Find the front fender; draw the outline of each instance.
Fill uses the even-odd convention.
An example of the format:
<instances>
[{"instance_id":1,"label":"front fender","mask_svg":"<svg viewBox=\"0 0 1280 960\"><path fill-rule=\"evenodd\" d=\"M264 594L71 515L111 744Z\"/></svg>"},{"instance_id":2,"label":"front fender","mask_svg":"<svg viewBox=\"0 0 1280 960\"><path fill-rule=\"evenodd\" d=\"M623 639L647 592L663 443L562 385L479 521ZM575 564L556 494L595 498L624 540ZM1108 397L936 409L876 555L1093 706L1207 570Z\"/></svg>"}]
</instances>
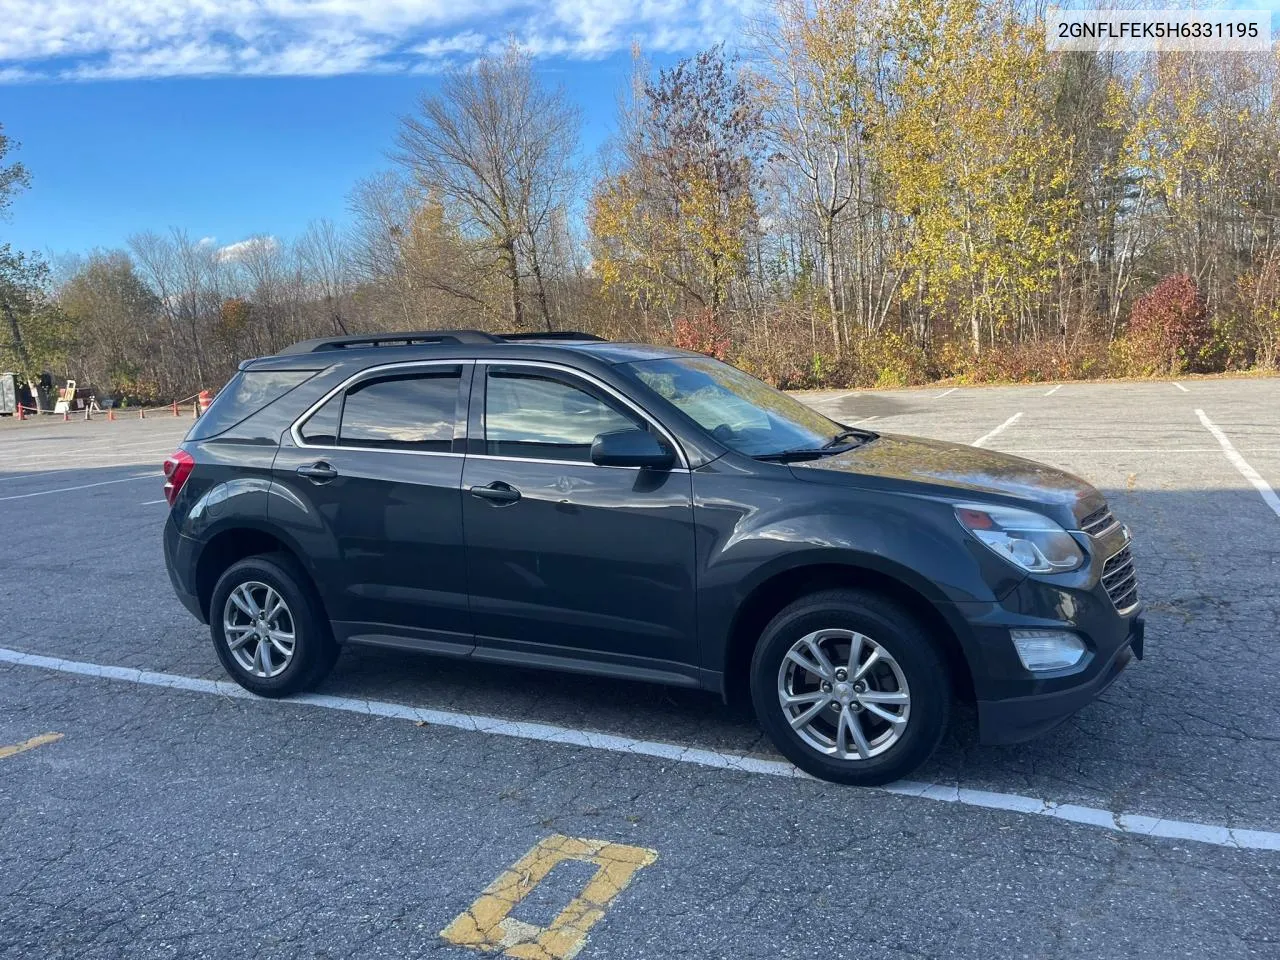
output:
<instances>
[{"instance_id":1,"label":"front fender","mask_svg":"<svg viewBox=\"0 0 1280 960\"><path fill-rule=\"evenodd\" d=\"M1024 577L974 540L956 521L952 505L941 499L905 492L891 492L836 486L806 485L801 498L790 475L770 478L757 474L747 479L730 470L722 472L699 471L694 474L699 576L699 626L706 670L721 670L737 612L756 590L780 575L808 567L837 565L887 576L930 601L949 622L957 622L956 603L994 603L1017 587Z\"/></svg>"}]
</instances>

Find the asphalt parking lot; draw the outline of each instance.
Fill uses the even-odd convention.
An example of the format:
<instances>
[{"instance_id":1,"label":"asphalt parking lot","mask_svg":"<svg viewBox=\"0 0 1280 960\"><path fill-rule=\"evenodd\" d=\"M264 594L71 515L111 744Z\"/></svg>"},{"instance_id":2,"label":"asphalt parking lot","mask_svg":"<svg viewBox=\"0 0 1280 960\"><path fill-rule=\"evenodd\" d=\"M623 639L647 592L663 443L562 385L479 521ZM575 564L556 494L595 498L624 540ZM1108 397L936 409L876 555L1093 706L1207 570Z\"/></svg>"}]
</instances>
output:
<instances>
[{"instance_id":1,"label":"asphalt parking lot","mask_svg":"<svg viewBox=\"0 0 1280 960\"><path fill-rule=\"evenodd\" d=\"M165 512L158 466L191 424L187 419L0 422L0 957L478 957L544 927L537 941L509 951L516 957L1187 958L1280 957L1280 499L1280 378L804 394L803 399L844 422L977 444L1062 466L1097 485L1130 528L1148 617L1147 656L1073 720L1028 745L981 748L963 717L917 781L878 791L839 787L794 775L750 720L701 693L364 650L347 650L321 692L297 702L256 701L224 683L206 633L172 597L159 546Z\"/></svg>"}]
</instances>

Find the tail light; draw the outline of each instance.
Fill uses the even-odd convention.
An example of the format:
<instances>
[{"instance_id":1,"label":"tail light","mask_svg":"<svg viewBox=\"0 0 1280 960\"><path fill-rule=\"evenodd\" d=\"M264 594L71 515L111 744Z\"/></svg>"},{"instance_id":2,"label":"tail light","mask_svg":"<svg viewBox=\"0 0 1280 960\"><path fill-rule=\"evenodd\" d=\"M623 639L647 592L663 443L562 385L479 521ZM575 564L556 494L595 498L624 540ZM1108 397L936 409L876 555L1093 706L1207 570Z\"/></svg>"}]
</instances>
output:
<instances>
[{"instance_id":1,"label":"tail light","mask_svg":"<svg viewBox=\"0 0 1280 960\"><path fill-rule=\"evenodd\" d=\"M164 461L163 470L166 480L164 486L164 493L166 501L172 506L195 465L195 461L189 453L180 449L171 455Z\"/></svg>"}]
</instances>

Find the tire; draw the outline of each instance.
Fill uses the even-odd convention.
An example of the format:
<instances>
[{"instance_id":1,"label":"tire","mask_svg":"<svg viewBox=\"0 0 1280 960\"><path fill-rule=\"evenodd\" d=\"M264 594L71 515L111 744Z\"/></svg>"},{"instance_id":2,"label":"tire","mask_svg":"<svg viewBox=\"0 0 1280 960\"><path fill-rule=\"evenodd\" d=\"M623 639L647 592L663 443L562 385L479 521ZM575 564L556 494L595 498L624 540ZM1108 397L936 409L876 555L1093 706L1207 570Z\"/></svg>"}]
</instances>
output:
<instances>
[{"instance_id":1,"label":"tire","mask_svg":"<svg viewBox=\"0 0 1280 960\"><path fill-rule=\"evenodd\" d=\"M312 689L326 677L339 653L326 615L310 580L291 557L277 553L246 558L230 566L217 581L212 594L209 611L210 630L215 651L225 670L239 685L260 696L275 698ZM284 610L272 623L259 626L246 610L231 598L238 588L248 592L248 607L261 609L272 596L284 602ZM269 639L257 633L271 624L276 627ZM228 631L227 618L236 621ZM245 603L246 592L236 594ZM239 639L239 654L233 648ZM291 634L292 644L283 642Z\"/></svg>"},{"instance_id":2,"label":"tire","mask_svg":"<svg viewBox=\"0 0 1280 960\"><path fill-rule=\"evenodd\" d=\"M783 755L805 772L827 781L864 786L882 785L910 774L927 760L940 742L950 716L952 692L943 658L927 630L903 608L873 592L851 589L834 589L811 594L788 605L767 624L756 647L751 666L751 695L758 721ZM847 651L859 645L858 666L876 657L861 679L862 693L856 692L856 668L851 672ZM811 651L815 644L828 660L825 666ZM789 657L793 649L814 671ZM830 682L820 679L827 666L833 668ZM857 722L861 743L848 721ZM783 694L794 699L789 707L782 703ZM891 723L881 715L903 718Z\"/></svg>"}]
</instances>

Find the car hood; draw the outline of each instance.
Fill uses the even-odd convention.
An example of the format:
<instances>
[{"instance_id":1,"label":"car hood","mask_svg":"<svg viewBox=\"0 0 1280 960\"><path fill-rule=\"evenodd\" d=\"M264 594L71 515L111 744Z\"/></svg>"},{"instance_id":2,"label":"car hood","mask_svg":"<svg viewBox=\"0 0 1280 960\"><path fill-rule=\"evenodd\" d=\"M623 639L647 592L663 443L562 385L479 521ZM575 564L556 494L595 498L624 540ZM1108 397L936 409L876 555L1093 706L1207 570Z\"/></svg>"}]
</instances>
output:
<instances>
[{"instance_id":1,"label":"car hood","mask_svg":"<svg viewBox=\"0 0 1280 960\"><path fill-rule=\"evenodd\" d=\"M791 464L794 475L801 480L832 483L873 481L876 486L894 485L895 481L942 489L937 492L953 491L1015 499L1070 512L1077 520L1106 504L1101 494L1088 483L1064 471L1031 460L961 444L928 439L881 434L877 439L836 455Z\"/></svg>"}]
</instances>

